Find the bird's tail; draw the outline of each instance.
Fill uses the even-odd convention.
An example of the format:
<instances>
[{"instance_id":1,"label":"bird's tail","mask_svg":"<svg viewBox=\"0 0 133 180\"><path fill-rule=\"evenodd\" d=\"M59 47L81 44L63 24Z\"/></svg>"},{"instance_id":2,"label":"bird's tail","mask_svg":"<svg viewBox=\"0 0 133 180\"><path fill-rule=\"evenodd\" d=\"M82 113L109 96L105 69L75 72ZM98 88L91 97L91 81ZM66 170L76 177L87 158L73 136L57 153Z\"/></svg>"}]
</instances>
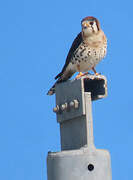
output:
<instances>
[{"instance_id":1,"label":"bird's tail","mask_svg":"<svg viewBox=\"0 0 133 180\"><path fill-rule=\"evenodd\" d=\"M50 89L47 94L48 95L53 95L55 92L55 88L56 84L64 82L68 80L68 79L75 73L71 71L70 73L70 71L68 72L63 74L63 72L57 81L55 83Z\"/></svg>"},{"instance_id":2,"label":"bird's tail","mask_svg":"<svg viewBox=\"0 0 133 180\"><path fill-rule=\"evenodd\" d=\"M55 92L55 88L56 84L66 81L67 80L62 80L60 77L55 83L49 90L47 94L48 95L53 95Z\"/></svg>"},{"instance_id":3,"label":"bird's tail","mask_svg":"<svg viewBox=\"0 0 133 180\"><path fill-rule=\"evenodd\" d=\"M55 88L56 82L49 90L47 93L47 95L53 95L55 92Z\"/></svg>"}]
</instances>

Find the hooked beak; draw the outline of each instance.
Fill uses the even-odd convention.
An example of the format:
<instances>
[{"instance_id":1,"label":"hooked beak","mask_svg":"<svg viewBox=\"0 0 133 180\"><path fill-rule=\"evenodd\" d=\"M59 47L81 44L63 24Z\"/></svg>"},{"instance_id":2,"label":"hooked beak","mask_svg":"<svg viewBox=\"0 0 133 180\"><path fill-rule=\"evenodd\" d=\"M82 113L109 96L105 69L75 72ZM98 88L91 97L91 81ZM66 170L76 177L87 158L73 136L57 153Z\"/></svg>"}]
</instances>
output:
<instances>
[{"instance_id":1,"label":"hooked beak","mask_svg":"<svg viewBox=\"0 0 133 180\"><path fill-rule=\"evenodd\" d=\"M85 29L88 27L89 27L89 23L86 23L86 22L82 24L82 28Z\"/></svg>"}]
</instances>

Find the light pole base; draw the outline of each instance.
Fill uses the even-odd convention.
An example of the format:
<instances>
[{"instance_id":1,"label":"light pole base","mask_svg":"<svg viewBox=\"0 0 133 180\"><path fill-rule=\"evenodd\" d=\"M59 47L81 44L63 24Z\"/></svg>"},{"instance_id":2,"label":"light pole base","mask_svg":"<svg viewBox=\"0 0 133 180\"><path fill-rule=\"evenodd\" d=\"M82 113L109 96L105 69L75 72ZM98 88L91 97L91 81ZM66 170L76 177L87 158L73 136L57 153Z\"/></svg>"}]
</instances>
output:
<instances>
[{"instance_id":1,"label":"light pole base","mask_svg":"<svg viewBox=\"0 0 133 180\"><path fill-rule=\"evenodd\" d=\"M82 148L78 150L66 151L57 152L53 153L53 152L48 153L47 159L48 175L48 180L111 180L112 178L111 172L111 168L110 155L108 151L104 150L95 149L95 148L90 150L87 146L87 148Z\"/></svg>"}]
</instances>

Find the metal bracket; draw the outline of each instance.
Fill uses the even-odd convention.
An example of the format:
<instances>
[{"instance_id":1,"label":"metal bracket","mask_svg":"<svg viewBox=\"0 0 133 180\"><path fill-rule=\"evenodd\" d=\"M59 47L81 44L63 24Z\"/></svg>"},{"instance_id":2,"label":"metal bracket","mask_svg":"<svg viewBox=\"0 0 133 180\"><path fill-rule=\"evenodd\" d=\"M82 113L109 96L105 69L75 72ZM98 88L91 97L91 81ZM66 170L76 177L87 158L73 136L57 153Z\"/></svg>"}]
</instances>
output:
<instances>
[{"instance_id":1,"label":"metal bracket","mask_svg":"<svg viewBox=\"0 0 133 180\"><path fill-rule=\"evenodd\" d=\"M91 99L93 100L97 100L103 98L107 96L107 81L105 76L99 75L98 76L94 75L87 75L77 80L73 80L62 83L56 85L56 107L52 110L57 113L57 121L61 123L62 122L66 120L71 119L85 115L85 104L84 93L87 92L91 93Z\"/></svg>"},{"instance_id":2,"label":"metal bracket","mask_svg":"<svg viewBox=\"0 0 133 180\"><path fill-rule=\"evenodd\" d=\"M107 81L105 77L100 75L98 76L92 75L88 75L81 78L81 79L69 81L62 83L56 85L56 106L53 110L57 116L57 121L60 125L61 145L61 152L49 152L47 157L48 175L48 180L74 180L72 179L81 180L112 180L111 171L110 155L108 151L104 150L100 150L95 148L93 140L93 124L91 102L93 100L97 100L103 98L107 96Z\"/></svg>"}]
</instances>

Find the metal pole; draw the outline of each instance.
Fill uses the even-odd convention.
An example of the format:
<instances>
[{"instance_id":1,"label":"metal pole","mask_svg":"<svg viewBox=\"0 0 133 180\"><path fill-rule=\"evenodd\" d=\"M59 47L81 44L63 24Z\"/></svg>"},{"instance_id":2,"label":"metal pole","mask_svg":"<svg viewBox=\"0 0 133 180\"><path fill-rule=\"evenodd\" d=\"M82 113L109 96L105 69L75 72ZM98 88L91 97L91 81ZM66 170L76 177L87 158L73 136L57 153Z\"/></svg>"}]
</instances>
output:
<instances>
[{"instance_id":1,"label":"metal pole","mask_svg":"<svg viewBox=\"0 0 133 180\"><path fill-rule=\"evenodd\" d=\"M57 122L60 123L61 147L61 152L49 152L47 158L47 166L48 180L107 180L112 180L111 171L110 153L106 150L100 150L95 148L93 138L93 125L92 112L91 101L103 98L107 95L107 81L105 77L100 75L98 77L94 75L89 75L82 78L78 80L68 81L64 83L58 84L56 87L56 106L53 111L57 113Z\"/></svg>"}]
</instances>

